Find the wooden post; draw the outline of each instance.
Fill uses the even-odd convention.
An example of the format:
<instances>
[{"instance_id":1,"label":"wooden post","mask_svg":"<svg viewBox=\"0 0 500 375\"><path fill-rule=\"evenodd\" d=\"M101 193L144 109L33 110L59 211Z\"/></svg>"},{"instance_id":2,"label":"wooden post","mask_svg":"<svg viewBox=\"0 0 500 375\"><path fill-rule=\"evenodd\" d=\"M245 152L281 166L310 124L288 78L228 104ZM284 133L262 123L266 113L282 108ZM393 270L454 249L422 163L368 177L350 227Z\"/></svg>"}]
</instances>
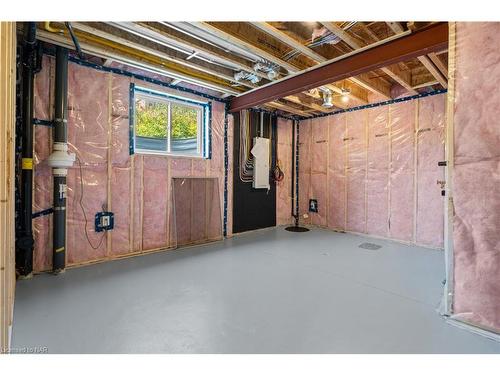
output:
<instances>
[{"instance_id":1,"label":"wooden post","mask_svg":"<svg viewBox=\"0 0 500 375\"><path fill-rule=\"evenodd\" d=\"M15 95L16 31L15 22L0 22L0 352L4 353L9 350L10 342L9 334L12 320L15 286L15 262L14 243L15 239L14 224L14 176L15 172L14 153L15 125Z\"/></svg>"}]
</instances>

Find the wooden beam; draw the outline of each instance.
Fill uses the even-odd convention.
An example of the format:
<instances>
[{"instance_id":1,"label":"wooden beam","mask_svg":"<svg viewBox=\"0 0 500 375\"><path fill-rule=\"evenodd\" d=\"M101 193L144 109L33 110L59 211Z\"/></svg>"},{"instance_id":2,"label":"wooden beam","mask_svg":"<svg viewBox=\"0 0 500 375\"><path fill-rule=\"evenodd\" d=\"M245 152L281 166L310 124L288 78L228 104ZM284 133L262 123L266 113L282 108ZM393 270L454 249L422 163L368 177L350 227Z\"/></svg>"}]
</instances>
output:
<instances>
[{"instance_id":1,"label":"wooden beam","mask_svg":"<svg viewBox=\"0 0 500 375\"><path fill-rule=\"evenodd\" d=\"M168 61L205 73L213 75L231 82L235 82L252 89L257 86L245 81L236 81L233 76L216 70L199 65L190 61L184 60L170 55L157 49L151 48L146 46L121 37L82 23L77 22L73 22L72 25L74 29L105 39L109 41L123 45L159 58Z\"/></svg>"},{"instance_id":2,"label":"wooden beam","mask_svg":"<svg viewBox=\"0 0 500 375\"><path fill-rule=\"evenodd\" d=\"M310 114L295 108L286 105L276 101L272 101L265 104L268 106L278 109L294 114L301 116L309 117L312 115Z\"/></svg>"},{"instance_id":3,"label":"wooden beam","mask_svg":"<svg viewBox=\"0 0 500 375\"><path fill-rule=\"evenodd\" d=\"M413 94L419 94L411 85L411 71L403 71L399 68L397 64L386 67L382 68L381 70L388 75L397 82L409 92Z\"/></svg>"},{"instance_id":4,"label":"wooden beam","mask_svg":"<svg viewBox=\"0 0 500 375\"><path fill-rule=\"evenodd\" d=\"M137 68L143 69L151 72L171 78L184 80L183 81L218 91L235 95L241 92L230 87L201 78L196 77L170 69L166 67L155 64L143 59L129 56L110 48L104 48L90 44L85 41L80 40L80 45L83 51L92 55L104 58L110 58L120 63ZM70 49L74 49L74 44L68 36L49 32L38 28L37 33L37 39L51 43L56 45L60 45Z\"/></svg>"},{"instance_id":5,"label":"wooden beam","mask_svg":"<svg viewBox=\"0 0 500 375\"><path fill-rule=\"evenodd\" d=\"M291 37L287 34L268 23L264 22L251 22L252 25L277 39L300 52L300 53L317 62L323 62L327 60L326 58L320 55L308 47L299 42L295 39Z\"/></svg>"},{"instance_id":6,"label":"wooden beam","mask_svg":"<svg viewBox=\"0 0 500 375\"><path fill-rule=\"evenodd\" d=\"M295 95L291 95L283 98L289 101L309 108L315 111L317 111L325 113L331 112L331 109L326 108L316 103L309 103Z\"/></svg>"},{"instance_id":7,"label":"wooden beam","mask_svg":"<svg viewBox=\"0 0 500 375\"><path fill-rule=\"evenodd\" d=\"M389 41L366 47L359 51L334 59L312 68L308 69L302 73L276 81L238 96L231 101L230 109L232 112L247 108L290 95L324 85L332 81L337 81L361 74L432 52L442 49L448 42L448 23L437 23L431 26L421 29L414 33L398 37Z\"/></svg>"},{"instance_id":8,"label":"wooden beam","mask_svg":"<svg viewBox=\"0 0 500 375\"><path fill-rule=\"evenodd\" d=\"M387 99L391 99L391 90L389 85L382 83L382 81L371 78L367 73L363 73L349 79L351 80L360 86L374 93L382 96Z\"/></svg>"},{"instance_id":9,"label":"wooden beam","mask_svg":"<svg viewBox=\"0 0 500 375\"><path fill-rule=\"evenodd\" d=\"M432 80L432 81L425 82L418 84L412 87L415 89L423 88L426 87L434 85L440 83L436 80Z\"/></svg>"},{"instance_id":10,"label":"wooden beam","mask_svg":"<svg viewBox=\"0 0 500 375\"><path fill-rule=\"evenodd\" d=\"M323 25L331 32L342 40L347 44L353 49L357 49L362 47L364 43L362 43L340 27L335 24L336 23L330 22L322 22Z\"/></svg>"},{"instance_id":11,"label":"wooden beam","mask_svg":"<svg viewBox=\"0 0 500 375\"><path fill-rule=\"evenodd\" d=\"M419 93L412 88L411 83L411 77L409 76L409 72L403 74L397 65L396 66L384 67L381 68L382 71L392 78L402 86L409 92L413 94ZM338 26L331 22L323 22L326 28L336 35L345 42L352 48L355 50L363 47L363 43L358 41L348 33ZM368 88L365 80L364 85Z\"/></svg>"},{"instance_id":12,"label":"wooden beam","mask_svg":"<svg viewBox=\"0 0 500 375\"><path fill-rule=\"evenodd\" d=\"M394 34L398 34L404 32L404 29L400 23L401 22L386 22L386 23L391 29L394 33Z\"/></svg>"},{"instance_id":13,"label":"wooden beam","mask_svg":"<svg viewBox=\"0 0 500 375\"><path fill-rule=\"evenodd\" d=\"M253 70L253 66L248 62L242 58L237 57L232 54L193 38L190 38L184 35L181 38L175 30L166 31L166 25L159 25L161 29L155 27L150 23L133 23L134 32L129 26L114 22L109 25L119 28L134 35L140 35L145 38L166 46L176 45L184 49L205 57L215 63L219 62L231 64L237 69L255 74L267 80L267 75Z\"/></svg>"},{"instance_id":14,"label":"wooden beam","mask_svg":"<svg viewBox=\"0 0 500 375\"><path fill-rule=\"evenodd\" d=\"M272 61L265 57L269 55L269 53L260 48L242 40L239 38L229 33L219 29L209 24L203 23L199 24L197 23L196 25L206 31L226 40L240 48L247 48L257 55L263 57L276 64L285 68L292 73L296 73L300 71L299 68L273 55ZM291 38L286 40L290 43L289 46L293 48L298 47L300 43ZM341 93L341 89L330 84L324 85L334 92ZM333 101L334 105L340 108L347 108L346 104L334 99ZM313 60L317 62L323 62L327 60L323 56L317 55L318 60ZM362 96L360 95L359 101L367 100L366 95ZM268 30L272 27L270 24L267 28ZM359 92L355 91L353 92L357 94ZM305 94L311 96L307 92ZM250 48L247 46L253 46ZM305 46L301 46L306 48Z\"/></svg>"},{"instance_id":15,"label":"wooden beam","mask_svg":"<svg viewBox=\"0 0 500 375\"><path fill-rule=\"evenodd\" d=\"M434 65L428 56L423 55L418 57L418 59L429 71L434 77L444 88L448 88L448 84L446 79L441 73L438 68Z\"/></svg>"},{"instance_id":16,"label":"wooden beam","mask_svg":"<svg viewBox=\"0 0 500 375\"><path fill-rule=\"evenodd\" d=\"M280 66L293 73L300 70L292 64L283 60L276 56L252 44L242 40L241 39L214 26L213 26L206 22L196 22L195 26L220 38L221 38L234 45L247 50L263 58L268 61Z\"/></svg>"},{"instance_id":17,"label":"wooden beam","mask_svg":"<svg viewBox=\"0 0 500 375\"><path fill-rule=\"evenodd\" d=\"M444 62L441 59L436 53L430 53L428 56L430 59L443 75L446 79L448 76L448 69Z\"/></svg>"},{"instance_id":18,"label":"wooden beam","mask_svg":"<svg viewBox=\"0 0 500 375\"><path fill-rule=\"evenodd\" d=\"M282 42L302 53L316 63L322 63L328 60L325 57L315 52L311 49L285 33L279 30L270 24L265 22L253 22L252 25L253 25L261 30L278 39ZM367 94L350 84L351 95L363 103L368 103ZM341 94L343 89L334 84L324 85L332 91L332 92ZM337 100L339 108L344 108L348 107L343 103ZM293 72L300 70L296 68Z\"/></svg>"}]
</instances>

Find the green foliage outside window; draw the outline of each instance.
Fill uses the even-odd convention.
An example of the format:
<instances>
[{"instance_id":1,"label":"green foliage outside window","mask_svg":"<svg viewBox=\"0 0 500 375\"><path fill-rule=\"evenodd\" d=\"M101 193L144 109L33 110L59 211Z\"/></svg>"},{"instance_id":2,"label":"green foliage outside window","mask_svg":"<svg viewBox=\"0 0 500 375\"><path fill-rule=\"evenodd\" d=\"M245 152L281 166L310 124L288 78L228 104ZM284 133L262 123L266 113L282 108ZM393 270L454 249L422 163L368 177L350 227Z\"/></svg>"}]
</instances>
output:
<instances>
[{"instance_id":1,"label":"green foliage outside window","mask_svg":"<svg viewBox=\"0 0 500 375\"><path fill-rule=\"evenodd\" d=\"M139 98L136 103L136 135L144 137L167 138L168 108L168 104L161 102L147 102ZM198 111L190 107L173 104L171 105L172 113L171 135L173 139L192 138L197 137L198 115Z\"/></svg>"}]
</instances>

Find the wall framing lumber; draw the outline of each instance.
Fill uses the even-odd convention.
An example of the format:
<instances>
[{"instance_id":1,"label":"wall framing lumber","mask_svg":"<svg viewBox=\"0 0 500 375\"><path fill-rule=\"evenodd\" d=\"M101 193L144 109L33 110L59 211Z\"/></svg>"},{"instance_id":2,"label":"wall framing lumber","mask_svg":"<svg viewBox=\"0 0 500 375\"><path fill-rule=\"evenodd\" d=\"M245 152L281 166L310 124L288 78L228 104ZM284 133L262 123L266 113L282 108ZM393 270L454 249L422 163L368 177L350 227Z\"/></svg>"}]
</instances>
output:
<instances>
[{"instance_id":1,"label":"wall framing lumber","mask_svg":"<svg viewBox=\"0 0 500 375\"><path fill-rule=\"evenodd\" d=\"M14 156L15 122L15 106L16 96L15 92L16 82L16 27L15 22L0 22L0 353L7 353L10 347L10 332L13 320L13 312L15 288L15 266L14 199L15 165Z\"/></svg>"}]
</instances>

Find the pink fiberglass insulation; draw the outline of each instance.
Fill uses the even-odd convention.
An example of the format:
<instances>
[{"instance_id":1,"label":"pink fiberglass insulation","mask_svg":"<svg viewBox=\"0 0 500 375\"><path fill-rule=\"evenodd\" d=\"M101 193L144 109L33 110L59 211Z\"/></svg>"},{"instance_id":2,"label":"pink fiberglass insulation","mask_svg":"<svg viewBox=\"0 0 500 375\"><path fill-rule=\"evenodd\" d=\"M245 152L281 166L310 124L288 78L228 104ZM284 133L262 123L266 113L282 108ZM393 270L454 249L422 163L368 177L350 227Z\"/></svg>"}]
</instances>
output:
<instances>
[{"instance_id":1,"label":"pink fiberglass insulation","mask_svg":"<svg viewBox=\"0 0 500 375\"><path fill-rule=\"evenodd\" d=\"M168 192L167 188L168 174L168 161L165 157L159 156L149 156L144 159L142 209L143 222L142 225L142 250L148 250L168 247L168 238L167 217L169 213Z\"/></svg>"},{"instance_id":2,"label":"pink fiberglass insulation","mask_svg":"<svg viewBox=\"0 0 500 375\"><path fill-rule=\"evenodd\" d=\"M39 126L34 128L34 138L36 141L34 145L34 156L33 161L34 167L34 181L33 212L41 211L52 207L52 197L53 185L52 170L47 163L47 159L51 152L51 131L50 127L44 126ZM37 217L33 221L33 231L35 243L34 242L33 266L35 270L47 270L51 268L52 262L52 232L51 219L49 215ZM43 70L35 76L34 95L34 118L45 120L50 120L52 115L52 111L50 106L52 94L50 78L53 60L45 55L42 62L47 68Z\"/></svg>"},{"instance_id":3,"label":"pink fiberglass insulation","mask_svg":"<svg viewBox=\"0 0 500 375\"><path fill-rule=\"evenodd\" d=\"M209 214L211 209L207 206L210 202L207 190L208 188L206 179L196 179L192 179L191 188L191 210L189 214L191 221L191 229L190 242L198 242L208 240L208 227L210 224L210 219ZM179 211L175 213L179 216Z\"/></svg>"},{"instance_id":4,"label":"pink fiberglass insulation","mask_svg":"<svg viewBox=\"0 0 500 375\"><path fill-rule=\"evenodd\" d=\"M276 213L277 225L282 225L291 224L293 219L291 215L292 206L291 185L292 157L292 138L293 122L290 120L278 118L277 123L278 136L277 155L277 159L284 176L283 180L277 183L276 204Z\"/></svg>"},{"instance_id":5,"label":"pink fiberglass insulation","mask_svg":"<svg viewBox=\"0 0 500 375\"><path fill-rule=\"evenodd\" d=\"M311 164L311 198L318 200L318 213L311 212L311 223L315 225L327 227L327 221L328 203L327 194L327 170L328 148L328 131L329 121L328 117L320 117L311 121L311 145L310 143L312 157Z\"/></svg>"},{"instance_id":6,"label":"pink fiberglass insulation","mask_svg":"<svg viewBox=\"0 0 500 375\"><path fill-rule=\"evenodd\" d=\"M222 208L220 199L216 199L221 197L220 186L220 180L216 178L208 178L204 179L205 185L205 198L206 204L204 208L200 208L201 212L205 212L206 222L206 231L207 229L206 237L202 240L211 241L222 239L222 217L221 212Z\"/></svg>"},{"instance_id":7,"label":"pink fiberglass insulation","mask_svg":"<svg viewBox=\"0 0 500 375\"><path fill-rule=\"evenodd\" d=\"M220 213L218 182L217 178L175 178L173 181L173 190L175 210L175 220L177 228L177 236L178 245L185 245L195 243L217 240L222 239L222 225Z\"/></svg>"},{"instance_id":8,"label":"pink fiberglass insulation","mask_svg":"<svg viewBox=\"0 0 500 375\"><path fill-rule=\"evenodd\" d=\"M413 241L414 221L414 144L415 120L415 101L409 101L390 105L391 149L390 184L389 217L389 227L390 237L398 240L409 241Z\"/></svg>"},{"instance_id":9,"label":"pink fiberglass insulation","mask_svg":"<svg viewBox=\"0 0 500 375\"><path fill-rule=\"evenodd\" d=\"M94 213L102 210L107 204L107 178L109 118L109 89L111 78L110 74L87 68L71 63L68 68L68 143L70 152L76 153L77 158L76 167L69 170L67 178L68 191L67 196L67 247L66 252L67 264L73 264L100 259L107 255L107 243L104 233L94 233Z\"/></svg>"},{"instance_id":10,"label":"pink fiberglass insulation","mask_svg":"<svg viewBox=\"0 0 500 375\"><path fill-rule=\"evenodd\" d=\"M500 113L498 88L500 84L500 51L496 42L500 31L500 23L466 23L458 22L456 26L456 61L454 107L454 147L453 198L455 214L453 221L454 287L453 310L456 318L500 332L500 178L500 128L497 123Z\"/></svg>"},{"instance_id":11,"label":"pink fiberglass insulation","mask_svg":"<svg viewBox=\"0 0 500 375\"><path fill-rule=\"evenodd\" d=\"M132 217L133 202L126 198L132 196L131 173L131 161L129 155L129 90L130 82L127 77L112 75L111 102L111 133L110 158L111 166L109 207L116 216L118 220L116 220L113 231L108 234L111 238L110 248L108 250L108 254L112 256L117 256L124 255L133 251L133 247L131 246L132 234L130 228Z\"/></svg>"},{"instance_id":12,"label":"pink fiberglass insulation","mask_svg":"<svg viewBox=\"0 0 500 375\"><path fill-rule=\"evenodd\" d=\"M346 155L346 144L345 140L346 134L346 113L338 115L329 117L329 136L328 179L328 194L329 198L328 202L328 227L337 230L344 230L345 226L346 202L345 197L346 189L345 191L346 179L345 175Z\"/></svg>"},{"instance_id":13,"label":"pink fiberglass insulation","mask_svg":"<svg viewBox=\"0 0 500 375\"><path fill-rule=\"evenodd\" d=\"M418 109L417 152L417 207L416 242L425 245L438 248L443 248L444 221L443 216L440 212L443 208L443 198L441 194L441 187L436 181L444 181L444 168L437 166L439 161L444 160L444 137L445 115L445 105L446 95L437 95L420 99Z\"/></svg>"},{"instance_id":14,"label":"pink fiberglass insulation","mask_svg":"<svg viewBox=\"0 0 500 375\"><path fill-rule=\"evenodd\" d=\"M366 137L367 111L356 111L349 114L347 118L347 136L345 140L347 149L347 230L350 231L363 233L366 229L365 220L365 189L366 167Z\"/></svg>"},{"instance_id":15,"label":"pink fiberglass insulation","mask_svg":"<svg viewBox=\"0 0 500 375\"><path fill-rule=\"evenodd\" d=\"M301 122L300 193L301 214L306 212L309 199L318 198L318 208L327 207L326 224L329 228L369 234L436 248L443 247L443 205L437 180L442 179L443 170L436 163L443 158L444 149L443 136L445 95L436 95L429 97L318 118ZM324 134L320 124L328 124L326 151L316 147L321 144ZM311 214L312 224L321 226L325 223L322 212L318 214ZM417 125L420 130L418 139L414 138ZM322 177L326 165L327 179ZM308 149L310 155L303 155ZM416 148L420 151L415 155Z\"/></svg>"},{"instance_id":16,"label":"pink fiberglass insulation","mask_svg":"<svg viewBox=\"0 0 500 375\"><path fill-rule=\"evenodd\" d=\"M188 178L177 178L173 180L174 209L175 215L177 238L178 245L186 244L191 242L191 216L193 200L192 197L192 179Z\"/></svg>"},{"instance_id":17,"label":"pink fiberglass insulation","mask_svg":"<svg viewBox=\"0 0 500 375\"><path fill-rule=\"evenodd\" d=\"M389 136L388 106L384 106L373 108L368 110L368 137L367 154L368 164L366 186L367 207L366 218L366 232L369 234L384 237L388 237L388 184L389 172L388 167L390 134Z\"/></svg>"},{"instance_id":18,"label":"pink fiberglass insulation","mask_svg":"<svg viewBox=\"0 0 500 375\"><path fill-rule=\"evenodd\" d=\"M212 159L176 158L168 156L129 154L129 91L133 78L101 71L71 63L68 72L68 140L70 152L75 152L82 165L81 174L78 161L68 172L67 185L67 265L75 265L113 258L144 251L177 246L176 228L183 228L174 221L171 182L171 177L213 177L211 184L205 183L205 194L194 188L189 196L199 205L194 207L196 214L192 219L194 226L189 227L189 240L183 244L221 238L224 173L224 103L212 101ZM51 152L51 131L49 127L37 126L35 130L35 169L34 212L52 207L52 173L45 161ZM36 272L50 270L52 255L52 217L48 215L34 219L35 241L34 268ZM50 74L53 69L53 58L44 57L43 70L35 76L35 118L52 120L51 99L54 94ZM94 214L107 208L115 213L115 228L106 234L94 232ZM137 80L136 85L203 101L208 99ZM203 205L205 217L198 215ZM232 137L232 129L228 129L228 137ZM87 217L87 230L85 235L85 216ZM232 206L228 203L228 216ZM80 199L85 211L85 215L80 205ZM233 167L229 157L229 168Z\"/></svg>"}]
</instances>

